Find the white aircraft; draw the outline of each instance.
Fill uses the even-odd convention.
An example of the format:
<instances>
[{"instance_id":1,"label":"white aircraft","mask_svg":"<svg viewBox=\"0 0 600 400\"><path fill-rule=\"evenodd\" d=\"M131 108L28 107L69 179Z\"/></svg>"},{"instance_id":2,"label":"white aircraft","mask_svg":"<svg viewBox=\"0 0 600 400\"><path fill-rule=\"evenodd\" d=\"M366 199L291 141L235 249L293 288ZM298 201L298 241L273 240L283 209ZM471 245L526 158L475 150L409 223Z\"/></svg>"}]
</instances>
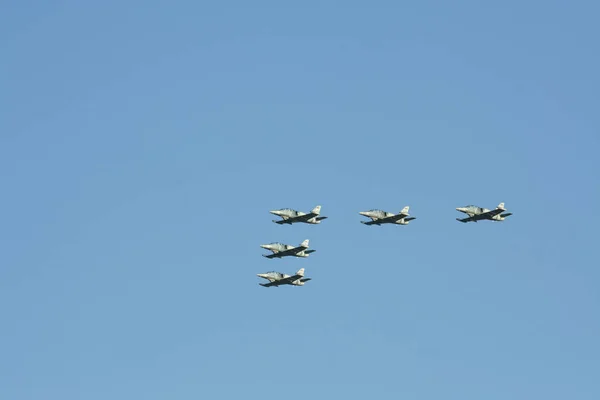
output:
<instances>
[{"instance_id":1,"label":"white aircraft","mask_svg":"<svg viewBox=\"0 0 600 400\"><path fill-rule=\"evenodd\" d=\"M512 213L502 213L507 210L505 210L503 201L497 207L495 210L491 210L472 205L465 206L456 208L457 211L467 214L470 217L462 219L457 218L458 221L465 223L473 221L476 222L481 220L504 221L506 217L512 215Z\"/></svg>"},{"instance_id":2,"label":"white aircraft","mask_svg":"<svg viewBox=\"0 0 600 400\"><path fill-rule=\"evenodd\" d=\"M327 217L318 216L320 215L321 206L317 205L316 207L312 209L310 213L306 213L288 208L277 210L273 210L269 212L282 218L282 220L274 220L272 221L278 224L290 224L301 222L311 224L320 224L322 220L326 219Z\"/></svg>"},{"instance_id":3,"label":"white aircraft","mask_svg":"<svg viewBox=\"0 0 600 400\"><path fill-rule=\"evenodd\" d=\"M317 250L307 250L309 247L309 241L310 240L306 239L297 247L276 242L269 244L261 245L259 246L270 251L274 254L264 255L263 253L263 257L270 258L280 258L288 256L302 257L306 257Z\"/></svg>"},{"instance_id":4,"label":"white aircraft","mask_svg":"<svg viewBox=\"0 0 600 400\"><path fill-rule=\"evenodd\" d=\"M375 209L367 211L360 212L358 213L371 219L370 221L359 221L366 225L379 225L389 223L393 224L408 225L410 221L416 219L415 217L408 217L409 206L405 206L400 213L396 214Z\"/></svg>"},{"instance_id":5,"label":"white aircraft","mask_svg":"<svg viewBox=\"0 0 600 400\"><path fill-rule=\"evenodd\" d=\"M292 276L278 272L273 271L256 275L259 277L269 280L269 283L259 283L260 286L267 287L273 286L277 287L281 285L286 285L303 286L305 282L311 280L311 278L304 278L304 268L301 268Z\"/></svg>"}]
</instances>

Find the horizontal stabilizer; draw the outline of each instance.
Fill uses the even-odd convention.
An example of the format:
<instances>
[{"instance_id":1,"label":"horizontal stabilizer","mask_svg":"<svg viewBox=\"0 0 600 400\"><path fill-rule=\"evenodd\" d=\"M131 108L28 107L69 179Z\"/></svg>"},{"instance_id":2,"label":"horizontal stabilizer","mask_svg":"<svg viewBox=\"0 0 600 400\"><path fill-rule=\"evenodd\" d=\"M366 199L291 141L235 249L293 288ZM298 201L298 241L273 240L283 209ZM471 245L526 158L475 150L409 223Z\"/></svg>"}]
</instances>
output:
<instances>
[{"instance_id":1,"label":"horizontal stabilizer","mask_svg":"<svg viewBox=\"0 0 600 400\"><path fill-rule=\"evenodd\" d=\"M464 223L466 223L468 222L464 220L459 218L456 218L456 220Z\"/></svg>"},{"instance_id":2,"label":"horizontal stabilizer","mask_svg":"<svg viewBox=\"0 0 600 400\"><path fill-rule=\"evenodd\" d=\"M303 278L299 280L302 282L310 281L312 279L310 278Z\"/></svg>"},{"instance_id":3,"label":"horizontal stabilizer","mask_svg":"<svg viewBox=\"0 0 600 400\"><path fill-rule=\"evenodd\" d=\"M409 221L416 219L416 217L407 217L403 219L408 222Z\"/></svg>"},{"instance_id":4,"label":"horizontal stabilizer","mask_svg":"<svg viewBox=\"0 0 600 400\"><path fill-rule=\"evenodd\" d=\"M317 217L316 220L318 221L323 220L329 218L324 216L322 217Z\"/></svg>"},{"instance_id":5,"label":"horizontal stabilizer","mask_svg":"<svg viewBox=\"0 0 600 400\"><path fill-rule=\"evenodd\" d=\"M311 249L309 250L305 250L304 253L306 254L310 254L315 252L317 250Z\"/></svg>"},{"instance_id":6,"label":"horizontal stabilizer","mask_svg":"<svg viewBox=\"0 0 600 400\"><path fill-rule=\"evenodd\" d=\"M506 213L499 215L504 218L505 218L512 215L512 213Z\"/></svg>"}]
</instances>

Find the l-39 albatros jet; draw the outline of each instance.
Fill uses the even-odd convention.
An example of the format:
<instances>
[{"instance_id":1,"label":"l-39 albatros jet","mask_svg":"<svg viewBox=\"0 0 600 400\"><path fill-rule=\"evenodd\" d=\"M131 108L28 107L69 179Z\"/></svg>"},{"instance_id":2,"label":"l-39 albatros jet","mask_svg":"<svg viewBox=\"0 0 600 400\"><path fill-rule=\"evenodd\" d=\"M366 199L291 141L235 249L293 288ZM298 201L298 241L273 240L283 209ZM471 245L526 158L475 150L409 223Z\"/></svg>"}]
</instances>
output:
<instances>
[{"instance_id":1,"label":"l-39 albatros jet","mask_svg":"<svg viewBox=\"0 0 600 400\"><path fill-rule=\"evenodd\" d=\"M282 220L274 220L272 221L278 224L290 224L302 222L302 223L315 224L320 224L322 219L323 220L328 217L320 216L321 205L317 205L316 207L312 209L310 213L306 213L288 208L277 210L273 210L269 212L282 218Z\"/></svg>"},{"instance_id":2,"label":"l-39 albatros jet","mask_svg":"<svg viewBox=\"0 0 600 400\"><path fill-rule=\"evenodd\" d=\"M256 275L259 277L269 280L269 283L259 283L259 285L266 287L274 286L277 287L283 285L304 286L305 282L311 280L311 278L304 278L304 268L301 268L292 276L278 272L273 271Z\"/></svg>"},{"instance_id":3,"label":"l-39 albatros jet","mask_svg":"<svg viewBox=\"0 0 600 400\"><path fill-rule=\"evenodd\" d=\"M466 214L470 216L463 219L457 218L458 221L465 223L473 221L476 222L482 220L502 221L513 213L502 213L507 210L505 210L503 201L497 207L495 210L491 210L473 205L469 205L464 207L459 207L455 209L458 211Z\"/></svg>"},{"instance_id":4,"label":"l-39 albatros jet","mask_svg":"<svg viewBox=\"0 0 600 400\"><path fill-rule=\"evenodd\" d=\"M416 219L415 217L408 217L409 206L405 206L399 214L395 214L376 209L367 211L360 212L358 213L371 219L370 221L359 221L366 225L379 225L388 223L393 224L407 225L410 221Z\"/></svg>"},{"instance_id":5,"label":"l-39 albatros jet","mask_svg":"<svg viewBox=\"0 0 600 400\"><path fill-rule=\"evenodd\" d=\"M263 248L269 250L274 254L267 255L263 254L263 257L270 258L280 258L288 256L303 257L308 257L310 253L317 251L315 250L307 250L309 246L309 240L305 239L298 247L275 242L270 244L261 245L259 246Z\"/></svg>"}]
</instances>

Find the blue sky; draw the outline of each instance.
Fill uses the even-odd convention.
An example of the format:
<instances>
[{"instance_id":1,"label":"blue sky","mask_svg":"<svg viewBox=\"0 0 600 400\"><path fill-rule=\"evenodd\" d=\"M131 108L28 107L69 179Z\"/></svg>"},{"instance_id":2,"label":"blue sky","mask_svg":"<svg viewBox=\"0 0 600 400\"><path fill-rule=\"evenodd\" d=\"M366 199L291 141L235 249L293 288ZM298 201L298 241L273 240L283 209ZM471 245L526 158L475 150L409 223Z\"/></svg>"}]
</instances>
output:
<instances>
[{"instance_id":1,"label":"blue sky","mask_svg":"<svg viewBox=\"0 0 600 400\"><path fill-rule=\"evenodd\" d=\"M600 331L598 280L599 128L598 102L600 58L597 48L599 6L591 1L432 2L280 2L111 1L5 2L0 18L0 43L4 55L0 70L0 180L2 184L0 236L0 397L13 400L285 398L530 399L599 399ZM514 215L503 223L459 224L456 207L474 203L491 209L502 201ZM318 226L273 224L270 209L288 207L308 211L319 203L328 219ZM363 226L358 211L374 208L397 212L409 204L416 219L408 226ZM275 241L297 244L308 238L316 252L308 259L267 260L258 245ZM262 288L255 274L271 270L292 273L302 266L313 280L303 287Z\"/></svg>"}]
</instances>

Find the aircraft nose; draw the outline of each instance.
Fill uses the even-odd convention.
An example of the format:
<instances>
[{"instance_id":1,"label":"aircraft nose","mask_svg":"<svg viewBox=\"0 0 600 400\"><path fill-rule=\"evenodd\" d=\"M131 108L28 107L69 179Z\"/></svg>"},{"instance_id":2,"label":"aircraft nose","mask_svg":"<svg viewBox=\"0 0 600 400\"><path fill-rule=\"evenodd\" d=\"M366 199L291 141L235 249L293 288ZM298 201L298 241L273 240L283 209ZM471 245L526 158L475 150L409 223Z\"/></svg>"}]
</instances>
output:
<instances>
[{"instance_id":1,"label":"aircraft nose","mask_svg":"<svg viewBox=\"0 0 600 400\"><path fill-rule=\"evenodd\" d=\"M457 207L456 210L461 212L465 212L465 208L463 207Z\"/></svg>"},{"instance_id":2,"label":"aircraft nose","mask_svg":"<svg viewBox=\"0 0 600 400\"><path fill-rule=\"evenodd\" d=\"M365 216L369 216L367 214L369 213L366 212L359 212L359 214Z\"/></svg>"},{"instance_id":3,"label":"aircraft nose","mask_svg":"<svg viewBox=\"0 0 600 400\"><path fill-rule=\"evenodd\" d=\"M269 245L268 245L263 244L259 246L262 248L267 249L269 248Z\"/></svg>"},{"instance_id":4,"label":"aircraft nose","mask_svg":"<svg viewBox=\"0 0 600 400\"><path fill-rule=\"evenodd\" d=\"M273 210L269 211L271 214L277 215L279 214L278 210Z\"/></svg>"}]
</instances>

